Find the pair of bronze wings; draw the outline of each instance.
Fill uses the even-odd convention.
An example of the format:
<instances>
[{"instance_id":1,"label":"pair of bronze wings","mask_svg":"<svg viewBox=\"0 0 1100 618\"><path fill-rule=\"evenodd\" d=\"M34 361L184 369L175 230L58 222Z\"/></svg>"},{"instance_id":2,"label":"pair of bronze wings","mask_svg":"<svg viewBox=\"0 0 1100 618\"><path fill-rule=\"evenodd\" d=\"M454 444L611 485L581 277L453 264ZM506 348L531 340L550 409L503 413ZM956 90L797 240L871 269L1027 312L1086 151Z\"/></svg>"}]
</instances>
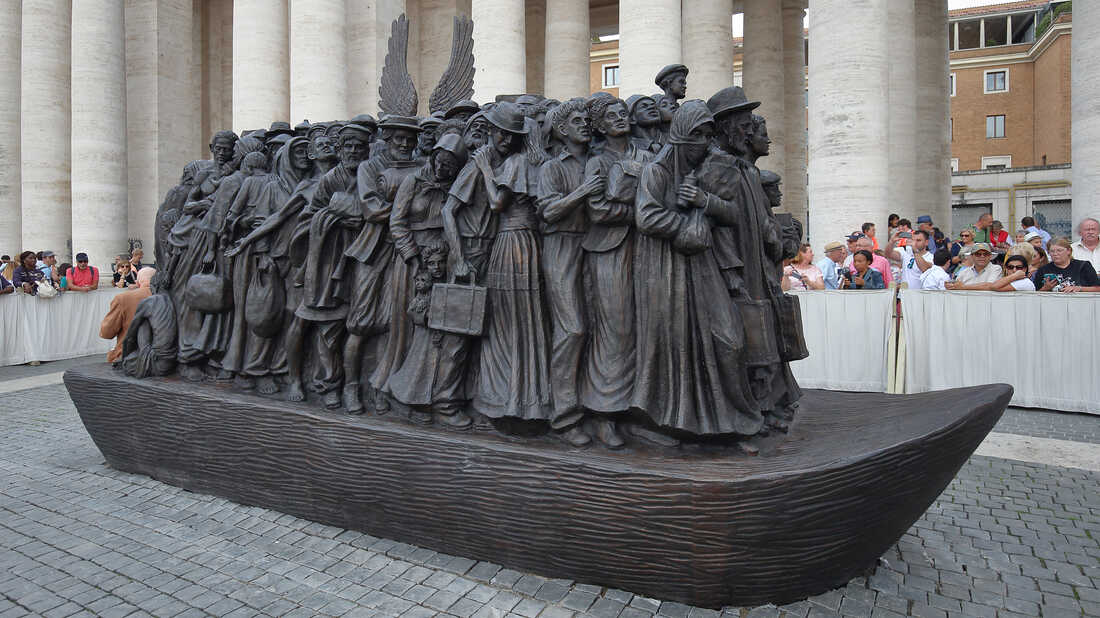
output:
<instances>
[{"instance_id":1,"label":"pair of bronze wings","mask_svg":"<svg viewBox=\"0 0 1100 618\"><path fill-rule=\"evenodd\" d=\"M403 13L392 24L385 63L379 83L379 104L381 112L392 115L417 116L418 96L412 79L408 73L407 60L409 33L409 22ZM473 93L474 67L473 42L473 21L467 16L456 16L454 20L452 47L449 63L429 99L429 113L445 111L458 101L470 99Z\"/></svg>"}]
</instances>

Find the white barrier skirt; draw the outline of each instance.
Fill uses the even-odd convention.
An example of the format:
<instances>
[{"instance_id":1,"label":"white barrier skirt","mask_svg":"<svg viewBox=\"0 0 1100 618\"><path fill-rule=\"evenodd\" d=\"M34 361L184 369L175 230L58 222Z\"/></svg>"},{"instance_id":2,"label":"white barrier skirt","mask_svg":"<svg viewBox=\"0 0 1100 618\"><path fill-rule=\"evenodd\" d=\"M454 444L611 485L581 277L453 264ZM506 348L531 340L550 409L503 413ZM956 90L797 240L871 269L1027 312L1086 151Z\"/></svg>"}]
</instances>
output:
<instances>
[{"instance_id":1,"label":"white barrier skirt","mask_svg":"<svg viewBox=\"0 0 1100 618\"><path fill-rule=\"evenodd\" d=\"M791 291L799 300L806 343L810 354L808 358L791 364L792 373L802 387L850 391L885 392L888 385L888 341L890 337L894 290L868 290L864 291Z\"/></svg>"},{"instance_id":2,"label":"white barrier skirt","mask_svg":"<svg viewBox=\"0 0 1100 618\"><path fill-rule=\"evenodd\" d=\"M99 339L99 329L103 318L109 310L111 301L120 290L107 288L89 292L65 292L49 299L23 294L11 294L0 296L0 366L19 364L35 361L50 361L96 354L106 354L114 345L113 340Z\"/></svg>"},{"instance_id":3,"label":"white barrier skirt","mask_svg":"<svg viewBox=\"0 0 1100 618\"><path fill-rule=\"evenodd\" d=\"M906 339L905 386L910 393L992 383L1008 383L1015 388L1012 405L1100 414L1100 309L1100 294L949 292L901 290L903 331Z\"/></svg>"}]
</instances>

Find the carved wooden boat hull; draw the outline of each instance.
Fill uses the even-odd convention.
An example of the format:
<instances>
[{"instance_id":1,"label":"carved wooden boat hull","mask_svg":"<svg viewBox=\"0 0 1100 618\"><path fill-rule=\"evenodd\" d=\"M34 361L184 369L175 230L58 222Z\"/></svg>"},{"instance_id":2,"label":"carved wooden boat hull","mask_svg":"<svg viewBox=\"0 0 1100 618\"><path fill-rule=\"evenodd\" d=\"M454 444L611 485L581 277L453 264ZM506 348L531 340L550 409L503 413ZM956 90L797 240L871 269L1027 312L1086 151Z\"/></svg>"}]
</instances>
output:
<instances>
[{"instance_id":1,"label":"carved wooden boat hull","mask_svg":"<svg viewBox=\"0 0 1100 618\"><path fill-rule=\"evenodd\" d=\"M764 439L760 456L750 457L715 448L610 452L596 448L577 451L549 441L523 441L494 434L415 426L389 417L352 417L203 384L198 386L171 379L134 380L99 365L68 370L64 379L86 428L111 466L192 490L454 554L542 574L623 589L647 596L707 607L790 602L837 587L868 569L935 500L998 420L1011 399L1011 386L994 385L902 396L808 390L791 433Z\"/></svg>"}]
</instances>

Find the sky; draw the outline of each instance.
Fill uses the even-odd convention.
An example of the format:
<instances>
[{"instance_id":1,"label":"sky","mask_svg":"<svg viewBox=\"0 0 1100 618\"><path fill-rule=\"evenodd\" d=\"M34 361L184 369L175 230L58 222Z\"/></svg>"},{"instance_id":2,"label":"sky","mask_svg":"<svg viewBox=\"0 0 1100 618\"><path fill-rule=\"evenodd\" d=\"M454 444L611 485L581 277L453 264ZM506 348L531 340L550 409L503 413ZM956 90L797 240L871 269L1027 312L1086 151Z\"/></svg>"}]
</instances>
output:
<instances>
[{"instance_id":1,"label":"sky","mask_svg":"<svg viewBox=\"0 0 1100 618\"><path fill-rule=\"evenodd\" d=\"M949 10L1003 3L1010 0L948 0ZM739 37L743 36L743 14L735 14L733 17L733 33L734 37Z\"/></svg>"}]
</instances>

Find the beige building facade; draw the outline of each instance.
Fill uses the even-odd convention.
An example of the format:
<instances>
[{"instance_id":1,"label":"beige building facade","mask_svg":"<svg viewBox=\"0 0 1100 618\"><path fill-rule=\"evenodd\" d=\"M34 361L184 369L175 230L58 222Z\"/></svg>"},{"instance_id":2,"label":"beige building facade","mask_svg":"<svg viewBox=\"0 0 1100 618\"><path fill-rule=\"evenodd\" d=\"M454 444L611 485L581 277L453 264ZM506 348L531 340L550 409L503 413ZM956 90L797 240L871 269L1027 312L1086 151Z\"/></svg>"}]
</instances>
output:
<instances>
[{"instance_id":1,"label":"beige building facade","mask_svg":"<svg viewBox=\"0 0 1100 618\"><path fill-rule=\"evenodd\" d=\"M188 161L209 156L207 145L214 130L262 128L275 121L327 120L378 111L377 90L392 20L404 12L411 22L408 67L419 92L422 112L448 61L453 17L468 14L475 20L475 99L484 102L499 94L535 92L562 99L595 91L590 72L602 37L618 35L617 89L621 96L657 91L652 78L662 66L681 61L691 66L688 97L705 98L724 86L741 82L768 121L773 153L760 164L784 176L785 208L807 221L808 236L817 248L865 220L883 223L890 211L931 212L940 220L948 218L951 191L948 80L947 0L808 0L678 0L80 0L0 0L2 98L0 129L6 132L0 161L0 252L52 249L65 258L84 250L101 266L136 242L150 244L156 207ZM744 14L745 37L738 48L730 28L734 13ZM1100 156L1091 145L1080 150L1074 142L1074 156Z\"/></svg>"}]
</instances>

